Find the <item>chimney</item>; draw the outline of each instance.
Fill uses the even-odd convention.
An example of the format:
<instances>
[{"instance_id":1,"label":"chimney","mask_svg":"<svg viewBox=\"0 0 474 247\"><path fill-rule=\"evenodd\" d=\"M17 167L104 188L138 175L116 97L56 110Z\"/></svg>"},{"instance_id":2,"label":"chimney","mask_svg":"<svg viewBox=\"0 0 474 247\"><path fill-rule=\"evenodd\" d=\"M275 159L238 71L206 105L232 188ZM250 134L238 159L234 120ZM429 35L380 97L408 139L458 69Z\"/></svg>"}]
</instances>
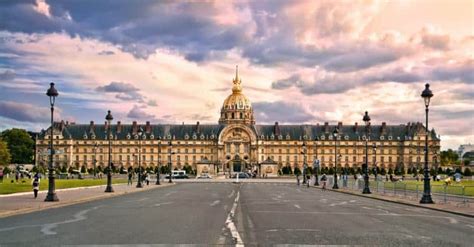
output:
<instances>
[{"instance_id":1,"label":"chimney","mask_svg":"<svg viewBox=\"0 0 474 247\"><path fill-rule=\"evenodd\" d=\"M386 122L382 122L381 131L382 134L386 133Z\"/></svg>"},{"instance_id":2,"label":"chimney","mask_svg":"<svg viewBox=\"0 0 474 247\"><path fill-rule=\"evenodd\" d=\"M275 122L274 129L274 133L277 137L278 136L281 134L279 126L279 123L277 122Z\"/></svg>"},{"instance_id":3,"label":"chimney","mask_svg":"<svg viewBox=\"0 0 474 247\"><path fill-rule=\"evenodd\" d=\"M121 121L118 121L117 123L117 127L115 128L117 128L116 132L119 133L121 133L122 128L121 123Z\"/></svg>"},{"instance_id":4,"label":"chimney","mask_svg":"<svg viewBox=\"0 0 474 247\"><path fill-rule=\"evenodd\" d=\"M90 126L89 131L94 132L95 130L95 126L94 121L90 121Z\"/></svg>"},{"instance_id":5,"label":"chimney","mask_svg":"<svg viewBox=\"0 0 474 247\"><path fill-rule=\"evenodd\" d=\"M145 133L149 134L151 131L151 126L149 121L146 121L145 132Z\"/></svg>"},{"instance_id":6,"label":"chimney","mask_svg":"<svg viewBox=\"0 0 474 247\"><path fill-rule=\"evenodd\" d=\"M354 132L358 132L358 124L356 121L353 128Z\"/></svg>"},{"instance_id":7,"label":"chimney","mask_svg":"<svg viewBox=\"0 0 474 247\"><path fill-rule=\"evenodd\" d=\"M328 122L325 122L324 125L324 132L327 133L329 132L329 129Z\"/></svg>"},{"instance_id":8,"label":"chimney","mask_svg":"<svg viewBox=\"0 0 474 247\"><path fill-rule=\"evenodd\" d=\"M138 130L137 122L135 121L133 121L132 126L132 134L135 135L137 134Z\"/></svg>"},{"instance_id":9,"label":"chimney","mask_svg":"<svg viewBox=\"0 0 474 247\"><path fill-rule=\"evenodd\" d=\"M200 133L200 123L201 122L197 121L196 126L196 133Z\"/></svg>"}]
</instances>

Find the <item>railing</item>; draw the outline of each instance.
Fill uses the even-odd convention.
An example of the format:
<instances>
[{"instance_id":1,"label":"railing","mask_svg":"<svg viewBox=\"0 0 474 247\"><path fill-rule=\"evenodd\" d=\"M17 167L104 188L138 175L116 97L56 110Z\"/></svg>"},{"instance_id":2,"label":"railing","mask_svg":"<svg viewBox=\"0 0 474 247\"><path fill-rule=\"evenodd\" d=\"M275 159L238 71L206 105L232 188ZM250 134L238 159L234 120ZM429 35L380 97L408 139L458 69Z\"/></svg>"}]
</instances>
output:
<instances>
[{"instance_id":1,"label":"railing","mask_svg":"<svg viewBox=\"0 0 474 247\"><path fill-rule=\"evenodd\" d=\"M474 192L474 186L450 185L431 185L431 189L432 199L437 203L448 203L463 207L469 207L471 203L474 203ZM390 196L394 196L416 201L421 199L424 189L423 184L419 184L405 183L401 181L397 182L375 181L371 179L369 186L372 193ZM364 186L364 179L349 179L345 184L342 179L338 179L338 184L339 188L347 189L355 191L359 191L362 193ZM334 177L328 177L328 187L334 184Z\"/></svg>"}]
</instances>

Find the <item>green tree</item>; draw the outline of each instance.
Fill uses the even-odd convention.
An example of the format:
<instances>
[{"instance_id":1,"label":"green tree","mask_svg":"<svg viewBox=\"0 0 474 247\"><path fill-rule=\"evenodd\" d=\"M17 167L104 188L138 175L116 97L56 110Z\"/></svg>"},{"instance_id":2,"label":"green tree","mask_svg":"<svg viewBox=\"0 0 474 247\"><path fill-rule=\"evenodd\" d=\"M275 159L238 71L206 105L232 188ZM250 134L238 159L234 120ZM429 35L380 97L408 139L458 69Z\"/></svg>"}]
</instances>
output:
<instances>
[{"instance_id":1,"label":"green tree","mask_svg":"<svg viewBox=\"0 0 474 247\"><path fill-rule=\"evenodd\" d=\"M464 172L464 176L472 176L472 173L470 169L469 168L465 168Z\"/></svg>"},{"instance_id":2,"label":"green tree","mask_svg":"<svg viewBox=\"0 0 474 247\"><path fill-rule=\"evenodd\" d=\"M7 143L4 141L0 140L0 166L6 166L10 164L11 158L10 152L8 148Z\"/></svg>"},{"instance_id":3,"label":"green tree","mask_svg":"<svg viewBox=\"0 0 474 247\"><path fill-rule=\"evenodd\" d=\"M3 131L0 135L3 141L7 142L8 149L10 150L11 158L11 163L22 164L31 164L33 161L34 149L34 145L35 145L34 141L31 137L25 130L21 129L14 128L12 129Z\"/></svg>"},{"instance_id":4,"label":"green tree","mask_svg":"<svg viewBox=\"0 0 474 247\"><path fill-rule=\"evenodd\" d=\"M449 165L454 164L458 161L459 157L457 153L451 149L447 149L449 150L441 151L441 165L444 166L445 166Z\"/></svg>"}]
</instances>

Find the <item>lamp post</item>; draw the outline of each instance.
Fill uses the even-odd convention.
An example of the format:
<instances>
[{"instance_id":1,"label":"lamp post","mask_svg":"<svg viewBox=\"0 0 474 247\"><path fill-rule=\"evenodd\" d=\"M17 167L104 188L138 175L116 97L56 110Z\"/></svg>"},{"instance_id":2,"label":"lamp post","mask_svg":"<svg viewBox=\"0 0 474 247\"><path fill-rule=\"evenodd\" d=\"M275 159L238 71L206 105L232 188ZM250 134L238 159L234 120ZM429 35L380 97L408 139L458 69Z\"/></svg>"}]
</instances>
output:
<instances>
[{"instance_id":1,"label":"lamp post","mask_svg":"<svg viewBox=\"0 0 474 247\"><path fill-rule=\"evenodd\" d=\"M314 186L319 186L318 178L318 174L319 166L320 166L319 161L317 155L317 143L318 137L316 137L315 140L315 159L314 163L315 161L315 166L313 167L314 169L315 175L315 179Z\"/></svg>"},{"instance_id":2,"label":"lamp post","mask_svg":"<svg viewBox=\"0 0 474 247\"><path fill-rule=\"evenodd\" d=\"M172 183L172 162L171 158L172 152L172 143L170 140L169 144L168 155L169 153L168 158L169 175L169 183Z\"/></svg>"},{"instance_id":3,"label":"lamp post","mask_svg":"<svg viewBox=\"0 0 474 247\"><path fill-rule=\"evenodd\" d=\"M138 134L139 141L139 145L138 162L138 166L139 164L138 171L138 181L136 187L137 188L143 188L142 181L141 182L142 178L141 163L142 139L143 131L142 127L140 127L137 134Z\"/></svg>"},{"instance_id":4,"label":"lamp post","mask_svg":"<svg viewBox=\"0 0 474 247\"><path fill-rule=\"evenodd\" d=\"M105 192L112 193L110 192L114 192L114 191L112 187L112 170L111 143L111 127L112 129L111 123L113 119L113 117L110 110L108 110L108 113L105 118L107 120L108 124L107 136L108 142L108 147L109 145L108 152L108 159L107 184Z\"/></svg>"},{"instance_id":5,"label":"lamp post","mask_svg":"<svg viewBox=\"0 0 474 247\"><path fill-rule=\"evenodd\" d=\"M158 140L158 162L157 160L158 164L157 175L156 174L157 178L156 185L161 185L160 180L160 170L161 166L160 168L161 160L161 142L162 141Z\"/></svg>"},{"instance_id":6,"label":"lamp post","mask_svg":"<svg viewBox=\"0 0 474 247\"><path fill-rule=\"evenodd\" d=\"M303 174L302 172L303 178L303 184L306 184L307 180L306 182L306 171L307 167L306 160L306 150L307 152L306 144L304 141L302 145L302 150L301 154L303 154Z\"/></svg>"},{"instance_id":7,"label":"lamp post","mask_svg":"<svg viewBox=\"0 0 474 247\"><path fill-rule=\"evenodd\" d=\"M430 85L428 83L425 85L425 89L422 93L421 96L424 100L425 106L426 128L425 145L425 150L424 157L425 155L424 174L424 190L422 200L421 198L420 203L425 204L432 204L434 203L431 197L430 181L428 163L428 138L429 134L428 125L428 118L430 98L434 96L432 92L429 88Z\"/></svg>"},{"instance_id":8,"label":"lamp post","mask_svg":"<svg viewBox=\"0 0 474 247\"><path fill-rule=\"evenodd\" d=\"M96 177L96 167L97 159L96 155L97 153L98 143L96 142L94 146L94 161L93 166L94 164L94 172L93 170L94 180Z\"/></svg>"},{"instance_id":9,"label":"lamp post","mask_svg":"<svg viewBox=\"0 0 474 247\"><path fill-rule=\"evenodd\" d=\"M55 98L59 95L57 90L56 90L54 86L55 85L54 83L50 83L50 87L45 94L49 97L50 101L51 112L50 143L50 157L48 169L49 170L48 181L48 192L45 201L57 201L59 200L55 191L55 180L54 176L53 159L54 152L53 141L53 127L54 110Z\"/></svg>"},{"instance_id":10,"label":"lamp post","mask_svg":"<svg viewBox=\"0 0 474 247\"><path fill-rule=\"evenodd\" d=\"M376 153L377 155L376 151L377 151L376 143L373 143L374 160L374 167L373 169L375 181L377 181L377 166Z\"/></svg>"},{"instance_id":11,"label":"lamp post","mask_svg":"<svg viewBox=\"0 0 474 247\"><path fill-rule=\"evenodd\" d=\"M369 186L368 164L368 144L370 123L370 118L367 111L366 111L364 117L363 115L363 120L365 123L366 129L365 148L365 158L364 181L364 185L363 194L371 194L371 192Z\"/></svg>"},{"instance_id":12,"label":"lamp post","mask_svg":"<svg viewBox=\"0 0 474 247\"><path fill-rule=\"evenodd\" d=\"M334 140L334 162L335 160L334 167L334 184L332 188L335 189L339 189L338 185L337 176L337 139L339 132L338 128L336 126L333 132Z\"/></svg>"}]
</instances>

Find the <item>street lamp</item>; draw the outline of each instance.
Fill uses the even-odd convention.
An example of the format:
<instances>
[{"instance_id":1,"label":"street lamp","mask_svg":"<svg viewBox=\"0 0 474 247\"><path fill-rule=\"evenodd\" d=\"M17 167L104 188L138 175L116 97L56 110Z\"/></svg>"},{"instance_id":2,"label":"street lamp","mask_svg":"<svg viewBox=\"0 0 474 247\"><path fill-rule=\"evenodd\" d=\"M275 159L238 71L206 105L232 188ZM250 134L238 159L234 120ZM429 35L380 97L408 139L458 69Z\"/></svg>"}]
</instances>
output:
<instances>
[{"instance_id":1,"label":"street lamp","mask_svg":"<svg viewBox=\"0 0 474 247\"><path fill-rule=\"evenodd\" d=\"M93 166L94 164L94 170L93 172L94 176L94 180L96 177L96 170L97 156L96 158L97 153L98 143L96 142L94 146L94 161Z\"/></svg>"},{"instance_id":2,"label":"street lamp","mask_svg":"<svg viewBox=\"0 0 474 247\"><path fill-rule=\"evenodd\" d=\"M428 117L430 98L434 96L432 92L429 88L429 83L425 84L425 89L422 93L421 96L424 100L425 106L426 128L425 147L425 154L424 175L424 190L422 200L421 198L420 203L425 204L432 204L434 203L431 197L430 182L428 163L428 138L429 134L428 125Z\"/></svg>"},{"instance_id":3,"label":"street lamp","mask_svg":"<svg viewBox=\"0 0 474 247\"><path fill-rule=\"evenodd\" d=\"M319 166L320 166L319 161L317 155L317 143L318 137L316 137L315 140L315 162L314 160L315 166L313 166L313 167L315 174L315 181L314 186L319 186L318 178L318 174Z\"/></svg>"},{"instance_id":4,"label":"street lamp","mask_svg":"<svg viewBox=\"0 0 474 247\"><path fill-rule=\"evenodd\" d=\"M53 124L54 110L55 98L59 95L57 90L56 90L54 86L55 85L54 83L50 83L50 88L47 90L46 95L49 96L51 109L51 113L50 142L50 156L49 165L48 170L49 168L48 183L48 192L45 201L57 201L59 200L56 194L55 189L55 180L54 176L53 159L54 152L53 143L53 128L54 128Z\"/></svg>"},{"instance_id":5,"label":"street lamp","mask_svg":"<svg viewBox=\"0 0 474 247\"><path fill-rule=\"evenodd\" d=\"M376 148L376 143L373 143L374 160L374 169L373 167L374 171L373 169L375 180L376 182L377 180L377 165L376 154L377 146Z\"/></svg>"},{"instance_id":6,"label":"street lamp","mask_svg":"<svg viewBox=\"0 0 474 247\"><path fill-rule=\"evenodd\" d=\"M364 185L363 194L371 194L371 192L369 186L368 164L368 144L370 123L370 118L367 111L366 111L364 117L363 115L363 120L365 123L366 129L365 148L365 158L364 181Z\"/></svg>"},{"instance_id":7,"label":"street lamp","mask_svg":"<svg viewBox=\"0 0 474 247\"><path fill-rule=\"evenodd\" d=\"M112 154L111 145L111 127L112 129L111 123L113 119L113 117L110 110L108 110L108 113L105 118L107 120L108 124L107 136L109 149L108 152L108 159L107 184L105 192L112 193L110 192L114 192L113 188L112 187L112 161L111 152Z\"/></svg>"},{"instance_id":8,"label":"street lamp","mask_svg":"<svg viewBox=\"0 0 474 247\"><path fill-rule=\"evenodd\" d=\"M173 142L169 141L168 158L169 175L169 183L172 183L172 162L171 158L172 152L172 143Z\"/></svg>"},{"instance_id":9,"label":"street lamp","mask_svg":"<svg viewBox=\"0 0 474 247\"><path fill-rule=\"evenodd\" d=\"M303 154L303 184L306 184L307 180L306 182L306 171L307 167L306 160L306 150L307 152L306 144L304 141L302 145L302 150L301 154Z\"/></svg>"},{"instance_id":10,"label":"street lamp","mask_svg":"<svg viewBox=\"0 0 474 247\"><path fill-rule=\"evenodd\" d=\"M142 177L141 166L141 159L142 139L143 131L142 127L140 127L137 134L138 134L139 142L139 147L138 160L139 164L138 175L138 181L136 187L137 188L143 188L142 181L141 182Z\"/></svg>"},{"instance_id":11,"label":"street lamp","mask_svg":"<svg viewBox=\"0 0 474 247\"><path fill-rule=\"evenodd\" d=\"M333 132L334 140L334 162L335 160L334 167L334 184L332 188L335 189L339 189L338 185L337 176L337 139L339 132L338 128L336 126Z\"/></svg>"},{"instance_id":12,"label":"street lamp","mask_svg":"<svg viewBox=\"0 0 474 247\"><path fill-rule=\"evenodd\" d=\"M158 159L157 163L158 161L157 167L158 165L157 174L157 178L156 185L161 185L160 180L160 170L161 166L160 168L161 158L161 142L162 141L158 140Z\"/></svg>"}]
</instances>

